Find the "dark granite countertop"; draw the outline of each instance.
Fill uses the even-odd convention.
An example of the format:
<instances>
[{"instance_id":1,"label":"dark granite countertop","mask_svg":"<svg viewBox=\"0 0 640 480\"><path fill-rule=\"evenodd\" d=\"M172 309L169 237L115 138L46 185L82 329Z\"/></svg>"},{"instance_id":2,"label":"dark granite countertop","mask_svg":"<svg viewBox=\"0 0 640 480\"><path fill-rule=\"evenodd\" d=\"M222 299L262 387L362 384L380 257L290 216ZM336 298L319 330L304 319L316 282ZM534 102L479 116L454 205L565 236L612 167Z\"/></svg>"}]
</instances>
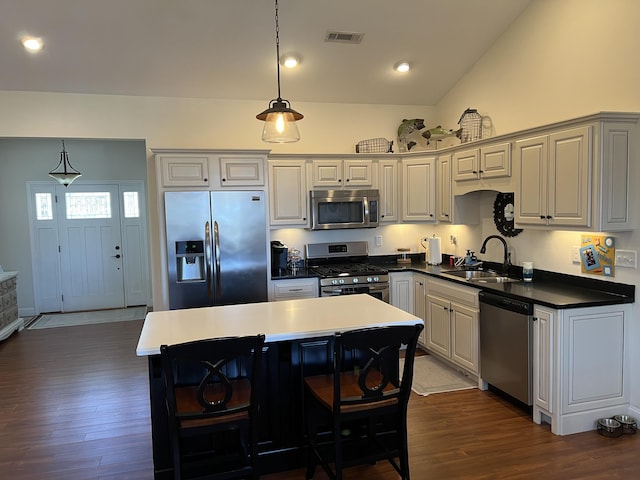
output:
<instances>
[{"instance_id":1,"label":"dark granite countertop","mask_svg":"<svg viewBox=\"0 0 640 480\"><path fill-rule=\"evenodd\" d=\"M626 284L540 270L535 270L533 282L529 283L521 282L478 284L442 274L451 269L447 263L437 266L427 265L424 261L424 256L412 255L412 265L397 265L397 254L388 256L370 256L369 261L386 269L390 272L411 271L428 275L482 290L502 294L508 297L550 307L556 309L562 309L633 303L635 299L635 286ZM278 275L272 275L271 280L283 280L303 278L312 278L318 276L303 268L294 273L288 270ZM518 278L522 278L521 267L512 266L509 271L509 275ZM484 262L482 267L500 271L501 265L493 262Z\"/></svg>"},{"instance_id":2,"label":"dark granite countertop","mask_svg":"<svg viewBox=\"0 0 640 480\"><path fill-rule=\"evenodd\" d=\"M518 282L481 284L471 283L465 280L441 275L445 272L451 270L448 264L436 266L427 265L421 258L412 258L412 265L398 265L396 261L397 256L390 257L370 257L370 261L385 267L391 272L411 271L425 274L486 291L502 294L508 297L550 307L556 309L562 309L633 303L635 299L635 286L631 285L540 270L535 270L532 283ZM509 275L518 278L522 278L521 267L512 266L509 271ZM499 271L502 265L493 262L484 262L483 267Z\"/></svg>"}]
</instances>

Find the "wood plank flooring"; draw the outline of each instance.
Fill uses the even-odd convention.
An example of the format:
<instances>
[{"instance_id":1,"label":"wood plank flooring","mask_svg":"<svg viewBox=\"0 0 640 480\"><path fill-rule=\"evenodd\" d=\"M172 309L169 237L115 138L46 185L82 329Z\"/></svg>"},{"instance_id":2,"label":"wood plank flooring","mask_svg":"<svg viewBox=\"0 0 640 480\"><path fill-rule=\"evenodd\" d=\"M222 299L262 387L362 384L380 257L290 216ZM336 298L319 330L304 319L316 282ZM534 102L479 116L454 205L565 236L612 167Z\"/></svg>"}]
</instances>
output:
<instances>
[{"instance_id":1,"label":"wood plank flooring","mask_svg":"<svg viewBox=\"0 0 640 480\"><path fill-rule=\"evenodd\" d=\"M56 480L113 479L148 480L153 478L146 360L134 355L142 321L116 323L26 331L14 334L0 344L0 477L13 480L39 479ZM412 479L423 479L619 479L637 478L640 435L627 435L615 439L605 438L593 432L561 437L551 434L548 425L534 425L527 414L493 393L467 390L424 397L412 396L409 409L409 440ZM387 480L397 478L388 464L381 464L348 470L345 479ZM304 469L262 477L267 480L304 479ZM318 471L315 480L323 480L327 477Z\"/></svg>"}]
</instances>

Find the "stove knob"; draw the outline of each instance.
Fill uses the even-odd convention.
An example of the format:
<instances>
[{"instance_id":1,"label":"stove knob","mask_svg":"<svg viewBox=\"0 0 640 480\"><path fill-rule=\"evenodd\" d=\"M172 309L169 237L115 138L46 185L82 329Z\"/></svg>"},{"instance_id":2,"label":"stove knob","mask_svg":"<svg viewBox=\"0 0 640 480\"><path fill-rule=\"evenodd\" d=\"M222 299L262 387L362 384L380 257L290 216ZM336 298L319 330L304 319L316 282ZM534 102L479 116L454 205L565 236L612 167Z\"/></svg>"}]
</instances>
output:
<instances>
[{"instance_id":1,"label":"stove knob","mask_svg":"<svg viewBox=\"0 0 640 480\"><path fill-rule=\"evenodd\" d=\"M331 281L332 285L337 285L338 283L339 282L335 279L334 279Z\"/></svg>"},{"instance_id":2,"label":"stove knob","mask_svg":"<svg viewBox=\"0 0 640 480\"><path fill-rule=\"evenodd\" d=\"M354 277L352 282L354 283L358 283L359 279L356 277Z\"/></svg>"},{"instance_id":3,"label":"stove knob","mask_svg":"<svg viewBox=\"0 0 640 480\"><path fill-rule=\"evenodd\" d=\"M373 277L367 277L367 282L371 283L369 282L371 282L375 280L371 278Z\"/></svg>"},{"instance_id":4,"label":"stove knob","mask_svg":"<svg viewBox=\"0 0 640 480\"><path fill-rule=\"evenodd\" d=\"M339 279L338 283L340 284L344 284L344 279Z\"/></svg>"},{"instance_id":5,"label":"stove knob","mask_svg":"<svg viewBox=\"0 0 640 480\"><path fill-rule=\"evenodd\" d=\"M377 276L373 278L374 283L375 282L379 282L379 276L378 278Z\"/></svg>"}]
</instances>

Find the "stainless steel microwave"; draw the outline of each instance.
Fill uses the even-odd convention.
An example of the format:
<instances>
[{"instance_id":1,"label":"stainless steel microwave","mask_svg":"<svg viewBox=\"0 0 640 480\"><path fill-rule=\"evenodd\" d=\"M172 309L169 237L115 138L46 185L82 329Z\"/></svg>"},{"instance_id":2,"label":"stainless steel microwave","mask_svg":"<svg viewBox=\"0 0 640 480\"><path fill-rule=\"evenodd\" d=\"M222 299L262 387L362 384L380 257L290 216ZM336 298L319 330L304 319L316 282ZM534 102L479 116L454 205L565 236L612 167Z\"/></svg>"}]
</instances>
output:
<instances>
[{"instance_id":1,"label":"stainless steel microwave","mask_svg":"<svg viewBox=\"0 0 640 480\"><path fill-rule=\"evenodd\" d=\"M378 226L378 217L379 195L378 190L348 190L314 190L310 192L310 206L311 230L347 229L352 228L373 228Z\"/></svg>"}]
</instances>

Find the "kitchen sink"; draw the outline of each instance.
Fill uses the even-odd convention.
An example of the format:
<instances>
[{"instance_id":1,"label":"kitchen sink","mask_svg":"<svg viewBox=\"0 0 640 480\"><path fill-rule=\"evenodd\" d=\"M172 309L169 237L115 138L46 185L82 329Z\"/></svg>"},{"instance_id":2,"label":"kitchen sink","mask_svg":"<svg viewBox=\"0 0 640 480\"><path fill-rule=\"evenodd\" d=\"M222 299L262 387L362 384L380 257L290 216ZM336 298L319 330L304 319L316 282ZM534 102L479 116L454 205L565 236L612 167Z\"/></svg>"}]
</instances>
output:
<instances>
[{"instance_id":1,"label":"kitchen sink","mask_svg":"<svg viewBox=\"0 0 640 480\"><path fill-rule=\"evenodd\" d=\"M450 276L466 280L473 283L500 283L519 282L520 279L503 275L495 271L489 270L452 270L443 272L443 275Z\"/></svg>"}]
</instances>

